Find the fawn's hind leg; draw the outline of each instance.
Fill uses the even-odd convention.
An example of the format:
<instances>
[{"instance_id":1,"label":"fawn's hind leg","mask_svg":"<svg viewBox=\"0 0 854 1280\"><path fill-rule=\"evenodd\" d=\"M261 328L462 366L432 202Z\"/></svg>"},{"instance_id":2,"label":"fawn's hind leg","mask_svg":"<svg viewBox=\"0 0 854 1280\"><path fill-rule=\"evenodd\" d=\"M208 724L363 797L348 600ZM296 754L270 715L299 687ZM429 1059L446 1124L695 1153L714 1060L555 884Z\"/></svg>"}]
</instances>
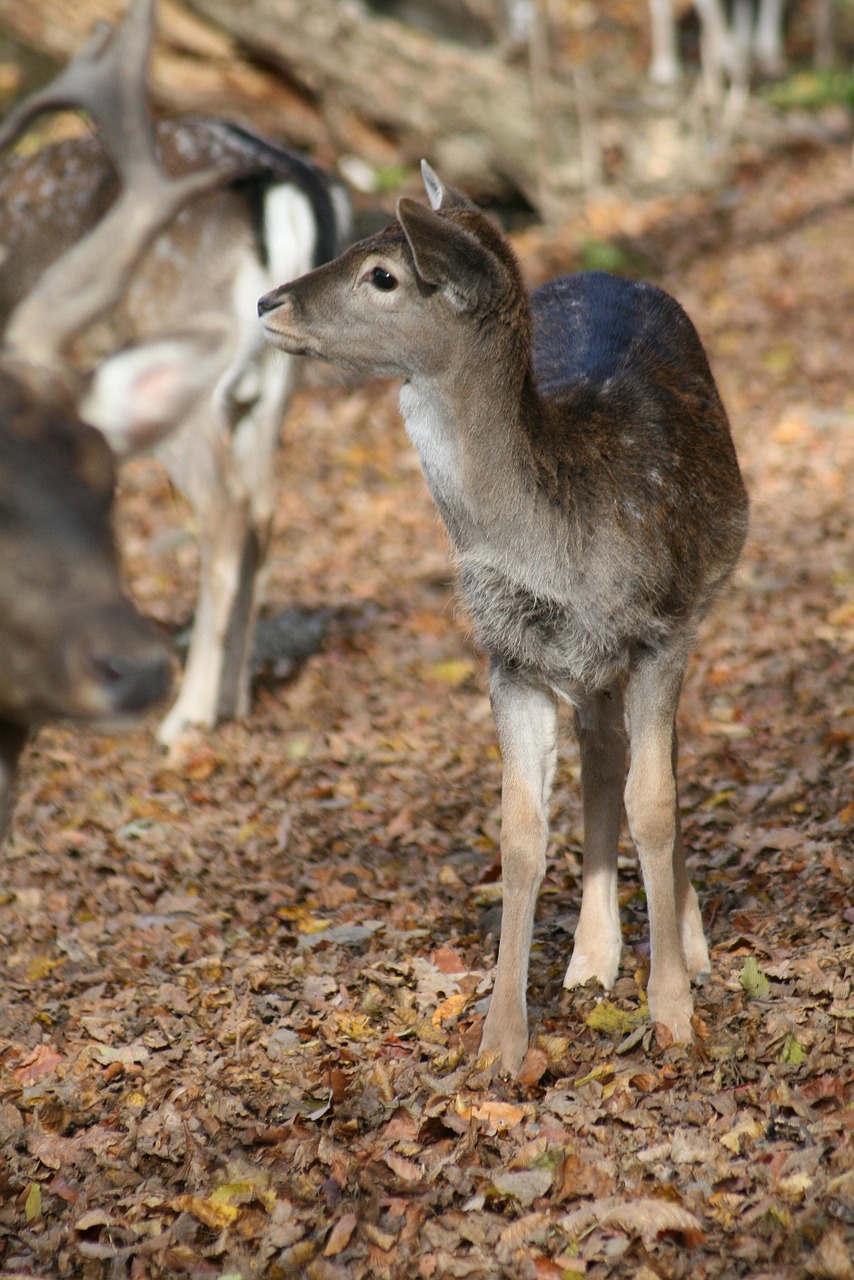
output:
<instances>
[{"instance_id":1,"label":"fawn's hind leg","mask_svg":"<svg viewBox=\"0 0 854 1280\"><path fill-rule=\"evenodd\" d=\"M584 832L581 908L571 958L563 985L570 989L596 978L606 990L612 988L617 976L622 951L617 891L617 855L626 764L626 741L621 690L615 688L586 697L576 711L575 720L580 749Z\"/></svg>"}]
</instances>

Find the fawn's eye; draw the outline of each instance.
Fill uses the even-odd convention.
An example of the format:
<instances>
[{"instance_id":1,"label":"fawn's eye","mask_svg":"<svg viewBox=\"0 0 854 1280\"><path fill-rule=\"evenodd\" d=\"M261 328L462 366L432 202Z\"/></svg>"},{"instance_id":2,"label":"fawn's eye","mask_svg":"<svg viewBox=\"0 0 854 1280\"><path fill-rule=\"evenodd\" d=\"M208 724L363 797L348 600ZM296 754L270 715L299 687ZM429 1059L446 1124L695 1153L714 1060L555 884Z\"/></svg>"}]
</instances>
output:
<instances>
[{"instance_id":1,"label":"fawn's eye","mask_svg":"<svg viewBox=\"0 0 854 1280\"><path fill-rule=\"evenodd\" d=\"M373 286L382 291L389 292L397 287L398 282L395 276L380 266L375 266L368 274L368 278Z\"/></svg>"}]
</instances>

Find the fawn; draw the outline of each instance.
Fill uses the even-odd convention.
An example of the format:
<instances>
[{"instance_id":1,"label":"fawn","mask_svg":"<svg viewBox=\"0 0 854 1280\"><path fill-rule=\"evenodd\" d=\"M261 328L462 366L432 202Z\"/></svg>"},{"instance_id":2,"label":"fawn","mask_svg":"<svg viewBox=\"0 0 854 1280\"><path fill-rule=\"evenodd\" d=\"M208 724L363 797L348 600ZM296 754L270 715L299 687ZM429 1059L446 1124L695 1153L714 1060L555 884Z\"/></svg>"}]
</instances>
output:
<instances>
[{"instance_id":1,"label":"fawn","mask_svg":"<svg viewBox=\"0 0 854 1280\"><path fill-rule=\"evenodd\" d=\"M617 890L617 846L623 798L648 900L651 940L650 1013L680 1041L692 1040L690 978L709 970L709 957L697 897L687 877L677 801L675 715L683 676L700 621L734 568L746 536L748 503L726 417L698 334L679 304L660 289L596 273L558 277L528 296L511 246L489 218L424 164L422 170L431 208L401 198L395 223L335 260L261 298L258 308L269 340L288 352L314 355L350 368L405 378L399 404L430 490L453 541L463 593L490 665L490 694L503 760L501 853L504 903L496 977L480 1045L514 1073L528 1046L526 983L536 899L545 868L549 800L555 767L558 705L572 706L580 745L585 833L581 909L565 986L596 980L609 989L617 977L621 948Z\"/></svg>"}]
</instances>

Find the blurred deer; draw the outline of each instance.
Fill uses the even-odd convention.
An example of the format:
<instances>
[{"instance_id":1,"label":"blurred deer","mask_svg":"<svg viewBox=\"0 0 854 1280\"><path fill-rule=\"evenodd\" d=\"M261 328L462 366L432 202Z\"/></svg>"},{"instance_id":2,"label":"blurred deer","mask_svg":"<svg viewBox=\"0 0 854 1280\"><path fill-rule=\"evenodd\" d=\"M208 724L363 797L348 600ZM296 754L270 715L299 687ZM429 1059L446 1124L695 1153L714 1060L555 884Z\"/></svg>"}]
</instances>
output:
<instances>
[{"instance_id":1,"label":"blurred deer","mask_svg":"<svg viewBox=\"0 0 854 1280\"><path fill-rule=\"evenodd\" d=\"M344 189L307 158L217 119L191 117L152 125L146 109L146 74L154 0L140 0L127 14L121 54L95 82L84 81L78 66L16 110L12 125L17 133L42 109L83 106L98 124L98 132L6 159L0 171L0 242L7 254L0 276L0 323L46 269L102 220L130 217L151 171L189 179L198 171L215 170L217 179L200 183L199 198L163 211L147 241L147 253L127 271L108 318L79 336L69 352L79 373L74 392L82 415L101 430L120 459L156 446L172 479L193 507L200 550L200 589L186 665L178 699L158 731L164 744L177 743L188 729L249 712L249 658L274 505L273 461L298 362L272 354L259 331L254 305L259 293L328 259L340 250L349 215ZM119 100L136 133L145 138L144 165L113 134L112 116Z\"/></svg>"},{"instance_id":2,"label":"blurred deer","mask_svg":"<svg viewBox=\"0 0 854 1280\"><path fill-rule=\"evenodd\" d=\"M290 353L310 354L352 368L405 378L400 407L430 489L454 545L464 596L490 663L490 695L503 758L502 856L504 901L496 979L481 1044L516 1072L527 1047L526 981L536 900L546 863L549 801L556 761L558 706L572 706L580 744L585 834L581 911L565 985L615 983L621 952L616 869L622 798L640 858L651 929L650 1013L679 1040L692 1040L690 979L710 968L698 898L687 876L677 797L675 717L682 679L700 622L734 568L747 532L747 501L727 420L699 336L677 302L657 288L595 273L559 277L528 296L513 250L491 220L422 165L430 208L401 198L395 223L332 262L260 299L259 311L270 342Z\"/></svg>"},{"instance_id":3,"label":"blurred deer","mask_svg":"<svg viewBox=\"0 0 854 1280\"><path fill-rule=\"evenodd\" d=\"M128 47L146 38L134 19L111 42L101 32L49 94L14 115L0 132L2 148L46 101L78 102L102 120L104 143L125 178L122 194L100 223L48 266L42 262L8 313L0 353L0 671L0 818L5 823L20 753L29 729L49 718L98 719L140 711L166 695L171 666L163 642L122 593L110 518L114 486L114 460L102 436L79 416L75 404L76 378L66 358L69 345L115 302L151 237L189 200L223 181L222 170L211 166L180 178L167 178L156 161L149 122L136 106L139 77L127 60ZM3 278L19 269L12 246L5 245ZM211 339L209 332L195 346L198 359L207 360ZM156 411L159 398L155 388L150 403Z\"/></svg>"},{"instance_id":4,"label":"blurred deer","mask_svg":"<svg viewBox=\"0 0 854 1280\"><path fill-rule=\"evenodd\" d=\"M729 6L722 0L694 0L690 3L676 3L672 0L648 0L650 16L652 54L649 73L654 84L675 85L681 77L677 28L677 15L693 7L696 11L700 26L703 81L710 101L716 103L723 99L725 84L729 83L731 96L746 97L751 69L755 66L764 74L779 75L785 64L784 39L784 0L736 0Z\"/></svg>"}]
</instances>

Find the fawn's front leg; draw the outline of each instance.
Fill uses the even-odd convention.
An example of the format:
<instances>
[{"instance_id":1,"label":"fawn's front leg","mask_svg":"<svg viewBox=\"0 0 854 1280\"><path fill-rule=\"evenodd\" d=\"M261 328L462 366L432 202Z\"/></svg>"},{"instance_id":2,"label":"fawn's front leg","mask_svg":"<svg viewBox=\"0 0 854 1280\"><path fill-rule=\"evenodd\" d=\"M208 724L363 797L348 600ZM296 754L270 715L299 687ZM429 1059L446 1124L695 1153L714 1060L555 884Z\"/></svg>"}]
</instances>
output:
<instances>
[{"instance_id":1,"label":"fawn's front leg","mask_svg":"<svg viewBox=\"0 0 854 1280\"><path fill-rule=\"evenodd\" d=\"M483 1033L480 1049L499 1053L502 1069L515 1074L519 1069L528 1044L526 996L528 964L537 894L544 874L548 831L548 805L554 775L556 755L557 710L554 696L522 681L496 663L492 665L490 693L503 761L501 852L503 885L503 908L496 978Z\"/></svg>"},{"instance_id":2,"label":"fawn's front leg","mask_svg":"<svg viewBox=\"0 0 854 1280\"><path fill-rule=\"evenodd\" d=\"M581 909L571 959L564 981L566 989L581 985L592 979L598 980L606 990L612 988L618 973L621 950L621 938L617 886L617 859L626 763L626 737L624 724L622 691L616 687L584 697L576 711L575 719L580 751L584 833Z\"/></svg>"}]
</instances>

